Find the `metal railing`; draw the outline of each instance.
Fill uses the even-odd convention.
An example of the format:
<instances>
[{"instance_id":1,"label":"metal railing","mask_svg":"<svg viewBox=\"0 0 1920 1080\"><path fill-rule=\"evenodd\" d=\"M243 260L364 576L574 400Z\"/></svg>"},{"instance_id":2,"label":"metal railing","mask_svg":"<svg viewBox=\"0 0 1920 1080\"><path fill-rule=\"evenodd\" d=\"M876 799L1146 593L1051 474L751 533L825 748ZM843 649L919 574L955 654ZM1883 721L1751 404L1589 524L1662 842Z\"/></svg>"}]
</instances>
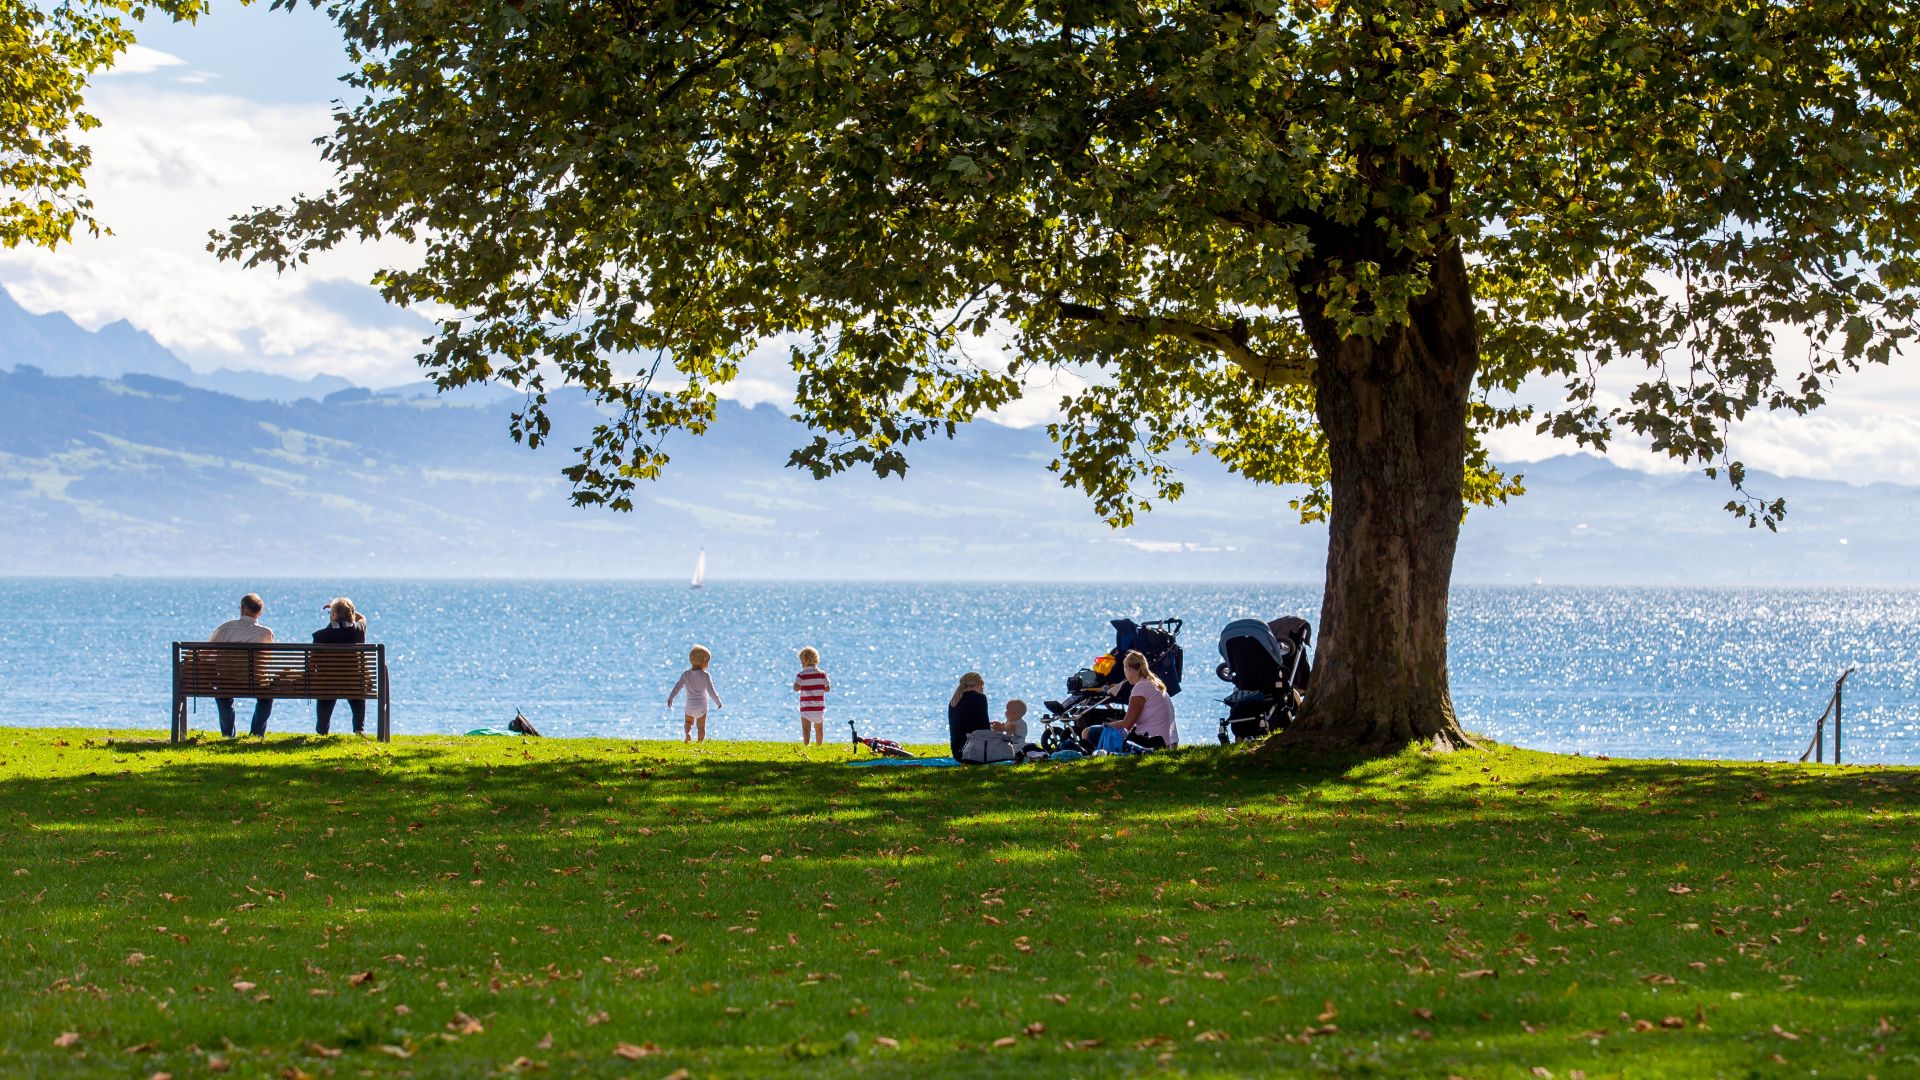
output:
<instances>
[{"instance_id":1,"label":"metal railing","mask_svg":"<svg viewBox=\"0 0 1920 1080\"><path fill-rule=\"evenodd\" d=\"M1837 680L1826 709L1817 721L1812 742L1799 758L1799 762L1806 762L1811 755L1816 763L1823 762L1826 720L1831 715L1833 722L1833 763L1840 764L1842 759L1842 704L1844 685L1856 668L1850 667Z\"/></svg>"}]
</instances>

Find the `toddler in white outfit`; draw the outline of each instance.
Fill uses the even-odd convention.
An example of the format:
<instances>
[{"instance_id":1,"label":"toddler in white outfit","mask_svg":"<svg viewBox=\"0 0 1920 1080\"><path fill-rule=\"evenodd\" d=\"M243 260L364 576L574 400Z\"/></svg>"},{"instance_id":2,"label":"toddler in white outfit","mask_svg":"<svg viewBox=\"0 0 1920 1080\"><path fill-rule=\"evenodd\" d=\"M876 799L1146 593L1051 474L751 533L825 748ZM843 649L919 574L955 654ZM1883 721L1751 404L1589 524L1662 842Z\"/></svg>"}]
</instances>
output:
<instances>
[{"instance_id":1,"label":"toddler in white outfit","mask_svg":"<svg viewBox=\"0 0 1920 1080\"><path fill-rule=\"evenodd\" d=\"M685 740L693 743L697 727L698 741L705 742L705 724L709 699L715 709L724 707L706 670L713 654L703 645L694 645L689 652L690 667L682 673L670 693L666 703L671 707L676 696L684 689L686 695L684 702Z\"/></svg>"}]
</instances>

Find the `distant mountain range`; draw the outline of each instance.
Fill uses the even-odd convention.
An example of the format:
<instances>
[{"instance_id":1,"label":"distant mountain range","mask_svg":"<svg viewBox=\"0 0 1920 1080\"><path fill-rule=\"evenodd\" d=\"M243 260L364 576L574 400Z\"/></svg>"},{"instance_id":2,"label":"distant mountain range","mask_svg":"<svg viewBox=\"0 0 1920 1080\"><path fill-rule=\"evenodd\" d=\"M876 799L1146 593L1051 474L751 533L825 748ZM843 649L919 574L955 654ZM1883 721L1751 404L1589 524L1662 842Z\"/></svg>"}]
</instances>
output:
<instances>
[{"instance_id":1,"label":"distant mountain range","mask_svg":"<svg viewBox=\"0 0 1920 1080\"><path fill-rule=\"evenodd\" d=\"M196 372L150 335L122 319L90 332L61 312L34 315L19 305L4 288L0 288L0 369L11 369L25 363L56 375L114 378L124 374L146 374L247 399L288 401L319 397L354 386L348 379L322 374L303 381L262 372L221 369L208 373Z\"/></svg>"},{"instance_id":2,"label":"distant mountain range","mask_svg":"<svg viewBox=\"0 0 1920 1080\"><path fill-rule=\"evenodd\" d=\"M1248 483L1205 459L1188 464L1186 497L1115 533L1044 469L1053 452L1043 432L976 423L953 440L915 448L905 480L852 475L818 483L783 466L806 434L776 408L726 405L706 437L671 437L668 477L641 490L634 514L571 508L561 470L571 459L565 437L586 431L595 413L582 395L559 394L552 408L563 446L527 451L506 433L518 395L488 387L440 399L425 385L377 394L335 379L282 401L195 386L179 372L186 366L146 335L122 322L90 334L59 315L33 316L0 307L0 506L0 574L394 575L668 577L685 575L703 547L714 578L994 579L1097 583L1123 580L1317 582L1324 572L1325 527L1299 525L1283 490ZM1725 485L1697 476L1653 476L1572 455L1519 466L1530 492L1510 505L1469 514L1455 570L1459 582L1636 584L1920 584L1920 564L1907 549L1920 518L1920 488L1752 476L1755 490L1789 499L1790 516L1780 535L1742 528L1724 513Z\"/></svg>"}]
</instances>

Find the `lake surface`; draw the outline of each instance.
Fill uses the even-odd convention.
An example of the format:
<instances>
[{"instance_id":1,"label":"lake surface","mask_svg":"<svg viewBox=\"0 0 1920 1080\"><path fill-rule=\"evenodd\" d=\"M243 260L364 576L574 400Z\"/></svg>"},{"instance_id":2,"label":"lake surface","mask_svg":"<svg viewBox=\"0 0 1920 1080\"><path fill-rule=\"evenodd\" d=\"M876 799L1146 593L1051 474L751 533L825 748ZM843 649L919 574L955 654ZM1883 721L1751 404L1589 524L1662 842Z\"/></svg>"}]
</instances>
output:
<instances>
[{"instance_id":1,"label":"lake surface","mask_svg":"<svg viewBox=\"0 0 1920 1080\"><path fill-rule=\"evenodd\" d=\"M370 639L388 644L397 732L454 732L506 722L520 708L549 736L678 737L679 719L663 702L694 642L714 649L713 678L727 707L710 716L710 738L798 739L792 679L797 648L814 644L832 678L829 731L844 739L850 718L866 732L919 741L944 741L944 706L961 671L982 671L996 712L1007 695L1035 702L1062 695L1065 678L1113 644L1108 618L1183 618L1188 677L1175 705L1188 742L1213 739L1226 686L1213 675L1219 629L1232 618L1300 613L1318 624L1318 589L1251 585L1149 587L710 583L704 589L645 582L0 579L0 724L167 729L170 641L203 639L251 588L266 598L264 621L284 640L307 640L332 595L349 594L370 620ZM1841 670L1854 665L1844 705L1847 761L1920 764L1920 591L1856 589L1775 590L1458 587L1454 595L1451 662L1455 705L1467 728L1527 747L1612 756L1782 760L1799 756ZM311 703L280 702L271 730L312 730ZM198 702L190 721L196 730L218 730L211 702Z\"/></svg>"}]
</instances>

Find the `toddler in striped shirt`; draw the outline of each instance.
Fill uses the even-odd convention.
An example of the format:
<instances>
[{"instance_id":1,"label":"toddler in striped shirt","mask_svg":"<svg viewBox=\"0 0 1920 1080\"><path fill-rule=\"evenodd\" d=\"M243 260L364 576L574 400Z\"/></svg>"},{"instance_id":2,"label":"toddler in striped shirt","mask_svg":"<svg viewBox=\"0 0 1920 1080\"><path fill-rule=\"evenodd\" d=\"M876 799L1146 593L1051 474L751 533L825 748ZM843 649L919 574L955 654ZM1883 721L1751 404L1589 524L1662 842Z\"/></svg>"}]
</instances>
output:
<instances>
[{"instance_id":1,"label":"toddler in striped shirt","mask_svg":"<svg viewBox=\"0 0 1920 1080\"><path fill-rule=\"evenodd\" d=\"M798 693L803 747L810 742L823 745L824 709L825 694L831 689L828 677L818 666L820 657L816 649L810 646L799 650L798 659L803 668L796 676L793 687Z\"/></svg>"}]
</instances>

